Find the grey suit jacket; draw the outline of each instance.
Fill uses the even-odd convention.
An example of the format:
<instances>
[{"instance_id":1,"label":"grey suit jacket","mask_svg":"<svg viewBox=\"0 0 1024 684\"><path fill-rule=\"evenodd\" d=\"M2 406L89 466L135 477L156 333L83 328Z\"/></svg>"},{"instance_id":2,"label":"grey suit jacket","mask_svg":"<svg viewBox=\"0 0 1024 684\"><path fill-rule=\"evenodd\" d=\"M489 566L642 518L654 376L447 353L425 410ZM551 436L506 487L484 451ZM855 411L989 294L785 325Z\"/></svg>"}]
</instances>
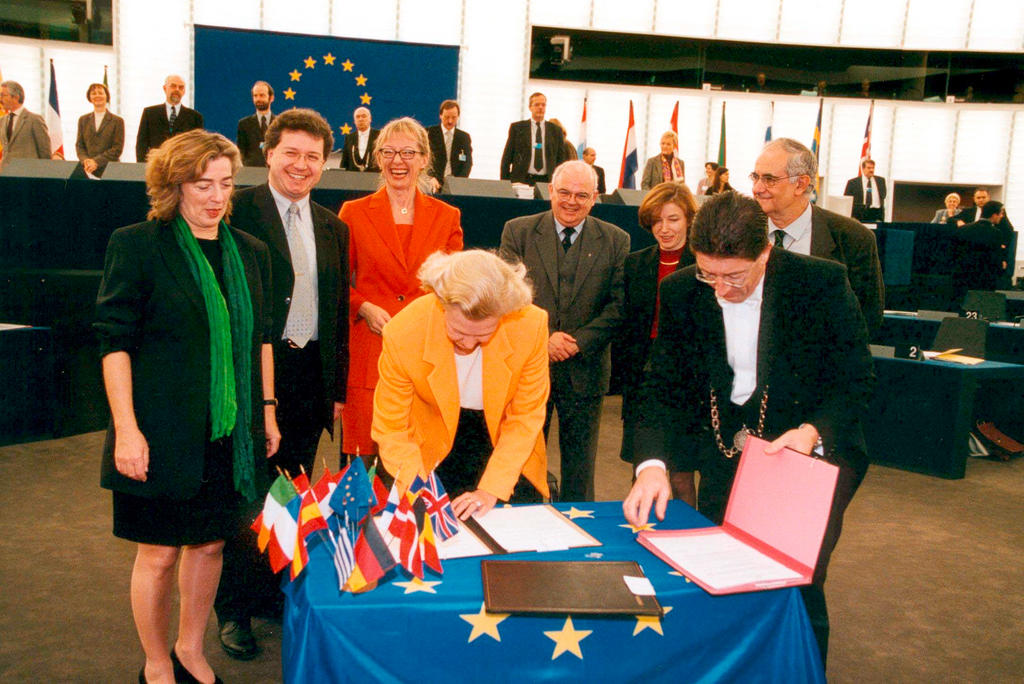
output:
<instances>
[{"instance_id":1,"label":"grey suit jacket","mask_svg":"<svg viewBox=\"0 0 1024 684\"><path fill-rule=\"evenodd\" d=\"M99 169L103 169L110 161L119 161L124 145L125 132L123 119L108 111L104 117L98 131L95 127L94 114L90 112L80 117L78 121L78 129L76 145L76 152L79 160L92 159L97 162Z\"/></svg>"},{"instance_id":2,"label":"grey suit jacket","mask_svg":"<svg viewBox=\"0 0 1024 684\"><path fill-rule=\"evenodd\" d=\"M813 206L812 213L811 255L845 264L849 282L861 306L861 310L868 327L869 337L882 325L885 291L875 235L856 220Z\"/></svg>"},{"instance_id":3,"label":"grey suit jacket","mask_svg":"<svg viewBox=\"0 0 1024 684\"><path fill-rule=\"evenodd\" d=\"M6 114L0 118L0 144L3 148L3 159L24 158L51 159L50 144L47 126L40 115L33 113L22 107L15 121L11 137L7 139L7 121L10 114Z\"/></svg>"},{"instance_id":4,"label":"grey suit jacket","mask_svg":"<svg viewBox=\"0 0 1024 684\"><path fill-rule=\"evenodd\" d=\"M534 303L549 313L549 332L561 331L574 336L580 349L580 354L560 363L570 374L573 390L582 395L605 394L608 389L610 374L609 342L618 332L623 319L624 285L624 262L629 252L630 238L626 232L614 225L589 216L585 220L576 245L582 249L571 293L558 291L558 251L562 249L556 231L552 211L513 219L506 223L502 234L500 252L504 258L522 261L526 266L534 288ZM560 308L563 313L560 326L557 326Z\"/></svg>"}]
</instances>

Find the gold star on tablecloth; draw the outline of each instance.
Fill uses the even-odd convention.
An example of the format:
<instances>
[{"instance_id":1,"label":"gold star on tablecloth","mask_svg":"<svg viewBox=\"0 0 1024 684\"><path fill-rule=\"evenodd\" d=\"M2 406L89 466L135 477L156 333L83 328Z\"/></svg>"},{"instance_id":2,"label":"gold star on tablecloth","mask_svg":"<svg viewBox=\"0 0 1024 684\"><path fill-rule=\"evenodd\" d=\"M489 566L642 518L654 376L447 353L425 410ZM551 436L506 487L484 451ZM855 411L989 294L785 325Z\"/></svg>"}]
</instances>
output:
<instances>
[{"instance_id":1,"label":"gold star on tablecloth","mask_svg":"<svg viewBox=\"0 0 1024 684\"><path fill-rule=\"evenodd\" d=\"M509 614L497 613L486 613L485 604L482 602L479 612L475 614L459 614L460 618L473 626L467 642L468 643L473 641L480 636L485 634L499 642L501 641L497 625L510 616Z\"/></svg>"},{"instance_id":2,"label":"gold star on tablecloth","mask_svg":"<svg viewBox=\"0 0 1024 684\"><path fill-rule=\"evenodd\" d=\"M334 65L336 57L329 53L323 56L323 60L326 65Z\"/></svg>"},{"instance_id":3,"label":"gold star on tablecloth","mask_svg":"<svg viewBox=\"0 0 1024 684\"><path fill-rule=\"evenodd\" d=\"M655 528L656 523L649 522L641 526L636 526L629 524L620 524L619 527L630 529L632 532L636 533L647 530L651 530Z\"/></svg>"},{"instance_id":4,"label":"gold star on tablecloth","mask_svg":"<svg viewBox=\"0 0 1024 684\"><path fill-rule=\"evenodd\" d=\"M416 577L409 581L395 582L391 584L405 589L404 594L409 594L419 592L435 594L437 593L434 587L442 583L439 581L424 581Z\"/></svg>"},{"instance_id":5,"label":"gold star on tablecloth","mask_svg":"<svg viewBox=\"0 0 1024 684\"><path fill-rule=\"evenodd\" d=\"M351 72L353 68L354 64L350 60L346 59L342 64L343 70L349 72Z\"/></svg>"},{"instance_id":6,"label":"gold star on tablecloth","mask_svg":"<svg viewBox=\"0 0 1024 684\"><path fill-rule=\"evenodd\" d=\"M352 130L350 126L346 123L339 127L339 128L342 134L347 136L351 131Z\"/></svg>"},{"instance_id":7,"label":"gold star on tablecloth","mask_svg":"<svg viewBox=\"0 0 1024 684\"><path fill-rule=\"evenodd\" d=\"M308 69L314 69L316 62L316 60L310 56L304 60L305 66Z\"/></svg>"},{"instance_id":8,"label":"gold star on tablecloth","mask_svg":"<svg viewBox=\"0 0 1024 684\"><path fill-rule=\"evenodd\" d=\"M358 86L365 86L367 81L367 77L366 77L362 74L361 74L355 78L355 81Z\"/></svg>"},{"instance_id":9,"label":"gold star on tablecloth","mask_svg":"<svg viewBox=\"0 0 1024 684\"><path fill-rule=\"evenodd\" d=\"M594 510L583 510L577 509L574 505L567 511L560 511L570 519L585 518L593 519Z\"/></svg>"},{"instance_id":10,"label":"gold star on tablecloth","mask_svg":"<svg viewBox=\"0 0 1024 684\"><path fill-rule=\"evenodd\" d=\"M288 73L292 82L296 82L300 81L302 74L298 70L294 70Z\"/></svg>"},{"instance_id":11,"label":"gold star on tablecloth","mask_svg":"<svg viewBox=\"0 0 1024 684\"><path fill-rule=\"evenodd\" d=\"M573 625L571 617L567 617L562 629L557 631L545 631L544 634L555 642L555 647L552 657L552 661L565 652L569 652L575 655L582 660L583 658L580 646L580 642L592 633L592 630L576 630Z\"/></svg>"},{"instance_id":12,"label":"gold star on tablecloth","mask_svg":"<svg viewBox=\"0 0 1024 684\"><path fill-rule=\"evenodd\" d=\"M369 105L372 99L372 98L369 94L364 92L364 94L360 96L361 103L364 105Z\"/></svg>"},{"instance_id":13,"label":"gold star on tablecloth","mask_svg":"<svg viewBox=\"0 0 1024 684\"><path fill-rule=\"evenodd\" d=\"M632 635L635 636L646 629L650 629L656 632L660 635L664 635L661 624L661 617L657 616L643 616L639 615L635 617L637 621ZM663 606L664 614L667 615L673 608L669 606Z\"/></svg>"},{"instance_id":14,"label":"gold star on tablecloth","mask_svg":"<svg viewBox=\"0 0 1024 684\"><path fill-rule=\"evenodd\" d=\"M295 99L296 92L290 87L284 91L283 90L286 99L291 100Z\"/></svg>"}]
</instances>

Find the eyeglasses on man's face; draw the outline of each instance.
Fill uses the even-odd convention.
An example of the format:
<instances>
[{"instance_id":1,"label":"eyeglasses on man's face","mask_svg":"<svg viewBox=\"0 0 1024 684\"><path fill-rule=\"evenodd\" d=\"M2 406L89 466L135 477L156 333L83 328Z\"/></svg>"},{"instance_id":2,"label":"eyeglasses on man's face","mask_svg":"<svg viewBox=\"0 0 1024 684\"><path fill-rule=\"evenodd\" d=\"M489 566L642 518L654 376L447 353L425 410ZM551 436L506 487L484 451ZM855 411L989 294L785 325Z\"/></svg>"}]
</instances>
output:
<instances>
[{"instance_id":1,"label":"eyeglasses on man's face","mask_svg":"<svg viewBox=\"0 0 1024 684\"><path fill-rule=\"evenodd\" d=\"M410 161L417 155L421 153L417 150L412 148L404 148L400 150L388 147L384 147L379 150L381 157L386 160L393 160L397 154L403 161Z\"/></svg>"},{"instance_id":2,"label":"eyeglasses on man's face","mask_svg":"<svg viewBox=\"0 0 1024 684\"><path fill-rule=\"evenodd\" d=\"M578 203L585 203L589 202L592 196L590 193L582 192L573 193L572 191L562 188L555 191L557 196L560 200L567 201L574 198Z\"/></svg>"},{"instance_id":3,"label":"eyeglasses on man's face","mask_svg":"<svg viewBox=\"0 0 1024 684\"><path fill-rule=\"evenodd\" d=\"M706 274L698 267L695 275L697 280L713 287L720 281L729 287L740 288L744 286L751 272L756 265L756 260L749 268L741 272L719 276L715 275Z\"/></svg>"},{"instance_id":4,"label":"eyeglasses on man's face","mask_svg":"<svg viewBox=\"0 0 1024 684\"><path fill-rule=\"evenodd\" d=\"M786 176L776 176L769 174L759 174L756 172L751 172L749 177L753 184L757 184L759 182L763 183L766 188L771 188L781 181L795 178L799 178L802 174Z\"/></svg>"}]
</instances>

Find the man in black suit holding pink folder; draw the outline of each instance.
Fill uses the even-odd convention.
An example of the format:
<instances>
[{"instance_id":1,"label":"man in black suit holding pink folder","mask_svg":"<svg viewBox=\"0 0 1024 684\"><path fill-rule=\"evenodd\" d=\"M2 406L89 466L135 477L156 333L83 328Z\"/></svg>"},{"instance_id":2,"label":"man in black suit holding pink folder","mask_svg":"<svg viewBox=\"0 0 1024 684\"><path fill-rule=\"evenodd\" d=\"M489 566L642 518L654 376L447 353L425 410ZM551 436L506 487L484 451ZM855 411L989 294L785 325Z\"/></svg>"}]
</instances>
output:
<instances>
[{"instance_id":1,"label":"man in black suit holding pink folder","mask_svg":"<svg viewBox=\"0 0 1024 684\"><path fill-rule=\"evenodd\" d=\"M669 275L660 286L659 335L654 344L635 456L636 481L623 506L626 520L635 525L646 523L652 506L661 520L671 493L665 465L689 475L689 491L683 498L718 525L723 520L745 433L752 433L773 441L767 453L776 453L784 447L806 454L816 454L840 467L838 483L812 584L801 588L823 660L827 651L829 624L823 589L828 561L840 534L843 514L866 471L868 460L860 421L875 385L865 322L842 265L773 248L768 241L767 218L755 200L730 192L717 195L703 205L691 226L687 242L696 257L696 265ZM700 471L699 505L693 474Z\"/></svg>"}]
</instances>

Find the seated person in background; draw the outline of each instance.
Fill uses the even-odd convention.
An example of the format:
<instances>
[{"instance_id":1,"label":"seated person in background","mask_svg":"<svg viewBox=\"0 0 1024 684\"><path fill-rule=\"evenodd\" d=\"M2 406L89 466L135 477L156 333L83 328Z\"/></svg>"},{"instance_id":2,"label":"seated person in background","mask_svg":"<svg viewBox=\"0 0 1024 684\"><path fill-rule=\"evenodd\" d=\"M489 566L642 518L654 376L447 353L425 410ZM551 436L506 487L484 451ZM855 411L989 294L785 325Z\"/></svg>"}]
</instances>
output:
<instances>
[{"instance_id":1,"label":"seated person in background","mask_svg":"<svg viewBox=\"0 0 1024 684\"><path fill-rule=\"evenodd\" d=\"M1006 246L1000 224L1003 220L1004 210L1001 202L991 200L983 206L981 219L956 230L953 236L953 250L954 258L952 274L954 292L953 311L958 308L968 290L982 290L993 291L998 289L999 279L1006 267L1005 254Z\"/></svg>"},{"instance_id":2,"label":"seated person in background","mask_svg":"<svg viewBox=\"0 0 1024 684\"><path fill-rule=\"evenodd\" d=\"M627 255L624 267L624 323L619 336L613 344L614 364L622 371L622 410L623 432L620 458L627 462L633 462L635 430L640 419L644 373L658 329L657 307L659 285L665 277L694 263L694 256L686 247L687 230L697 211L695 200L687 187L680 183L668 182L659 184L646 195L638 209L639 224L654 236L656 244ZM677 474L670 463L670 480L676 479ZM673 488L674 495L680 496L681 489Z\"/></svg>"},{"instance_id":3,"label":"seated person in background","mask_svg":"<svg viewBox=\"0 0 1024 684\"><path fill-rule=\"evenodd\" d=\"M729 169L723 166L719 166L715 171L711 185L705 191L705 195L712 195L727 191L734 190L729 183Z\"/></svg>"},{"instance_id":4,"label":"seated person in background","mask_svg":"<svg viewBox=\"0 0 1024 684\"><path fill-rule=\"evenodd\" d=\"M661 182L674 181L685 182L685 169L683 161L675 154L678 147L678 136L672 131L667 131L661 136L660 143L661 153L648 159L644 169L641 185L641 190L648 191Z\"/></svg>"},{"instance_id":5,"label":"seated person in background","mask_svg":"<svg viewBox=\"0 0 1024 684\"><path fill-rule=\"evenodd\" d=\"M945 208L936 211L935 215L931 221L934 224L949 223L955 226L957 217L961 214L959 194L954 192L947 195L944 200Z\"/></svg>"},{"instance_id":6,"label":"seated person in background","mask_svg":"<svg viewBox=\"0 0 1024 684\"><path fill-rule=\"evenodd\" d=\"M87 89L87 100L92 103L94 111L79 118L76 145L76 152L84 170L91 174L101 173L109 162L119 160L123 150L125 133L123 119L108 110L109 100L109 89L101 83L93 83Z\"/></svg>"},{"instance_id":7,"label":"seated person in background","mask_svg":"<svg viewBox=\"0 0 1024 684\"><path fill-rule=\"evenodd\" d=\"M700 179L697 186L696 195L704 195L708 189L713 185L715 171L718 169L718 163L711 161L707 161L704 166L705 172L705 176Z\"/></svg>"},{"instance_id":8,"label":"seated person in background","mask_svg":"<svg viewBox=\"0 0 1024 684\"><path fill-rule=\"evenodd\" d=\"M374 396L372 432L385 468L405 490L417 475L427 476L434 468L452 499L454 512L462 519L489 511L498 500L536 501L548 496L546 451L542 432L549 389L547 312L531 304L532 294L523 264L511 265L492 253L480 249L448 254L438 251L426 259L418 273L426 295L418 298L391 319L383 329L383 348L379 365L380 377Z\"/></svg>"}]
</instances>

